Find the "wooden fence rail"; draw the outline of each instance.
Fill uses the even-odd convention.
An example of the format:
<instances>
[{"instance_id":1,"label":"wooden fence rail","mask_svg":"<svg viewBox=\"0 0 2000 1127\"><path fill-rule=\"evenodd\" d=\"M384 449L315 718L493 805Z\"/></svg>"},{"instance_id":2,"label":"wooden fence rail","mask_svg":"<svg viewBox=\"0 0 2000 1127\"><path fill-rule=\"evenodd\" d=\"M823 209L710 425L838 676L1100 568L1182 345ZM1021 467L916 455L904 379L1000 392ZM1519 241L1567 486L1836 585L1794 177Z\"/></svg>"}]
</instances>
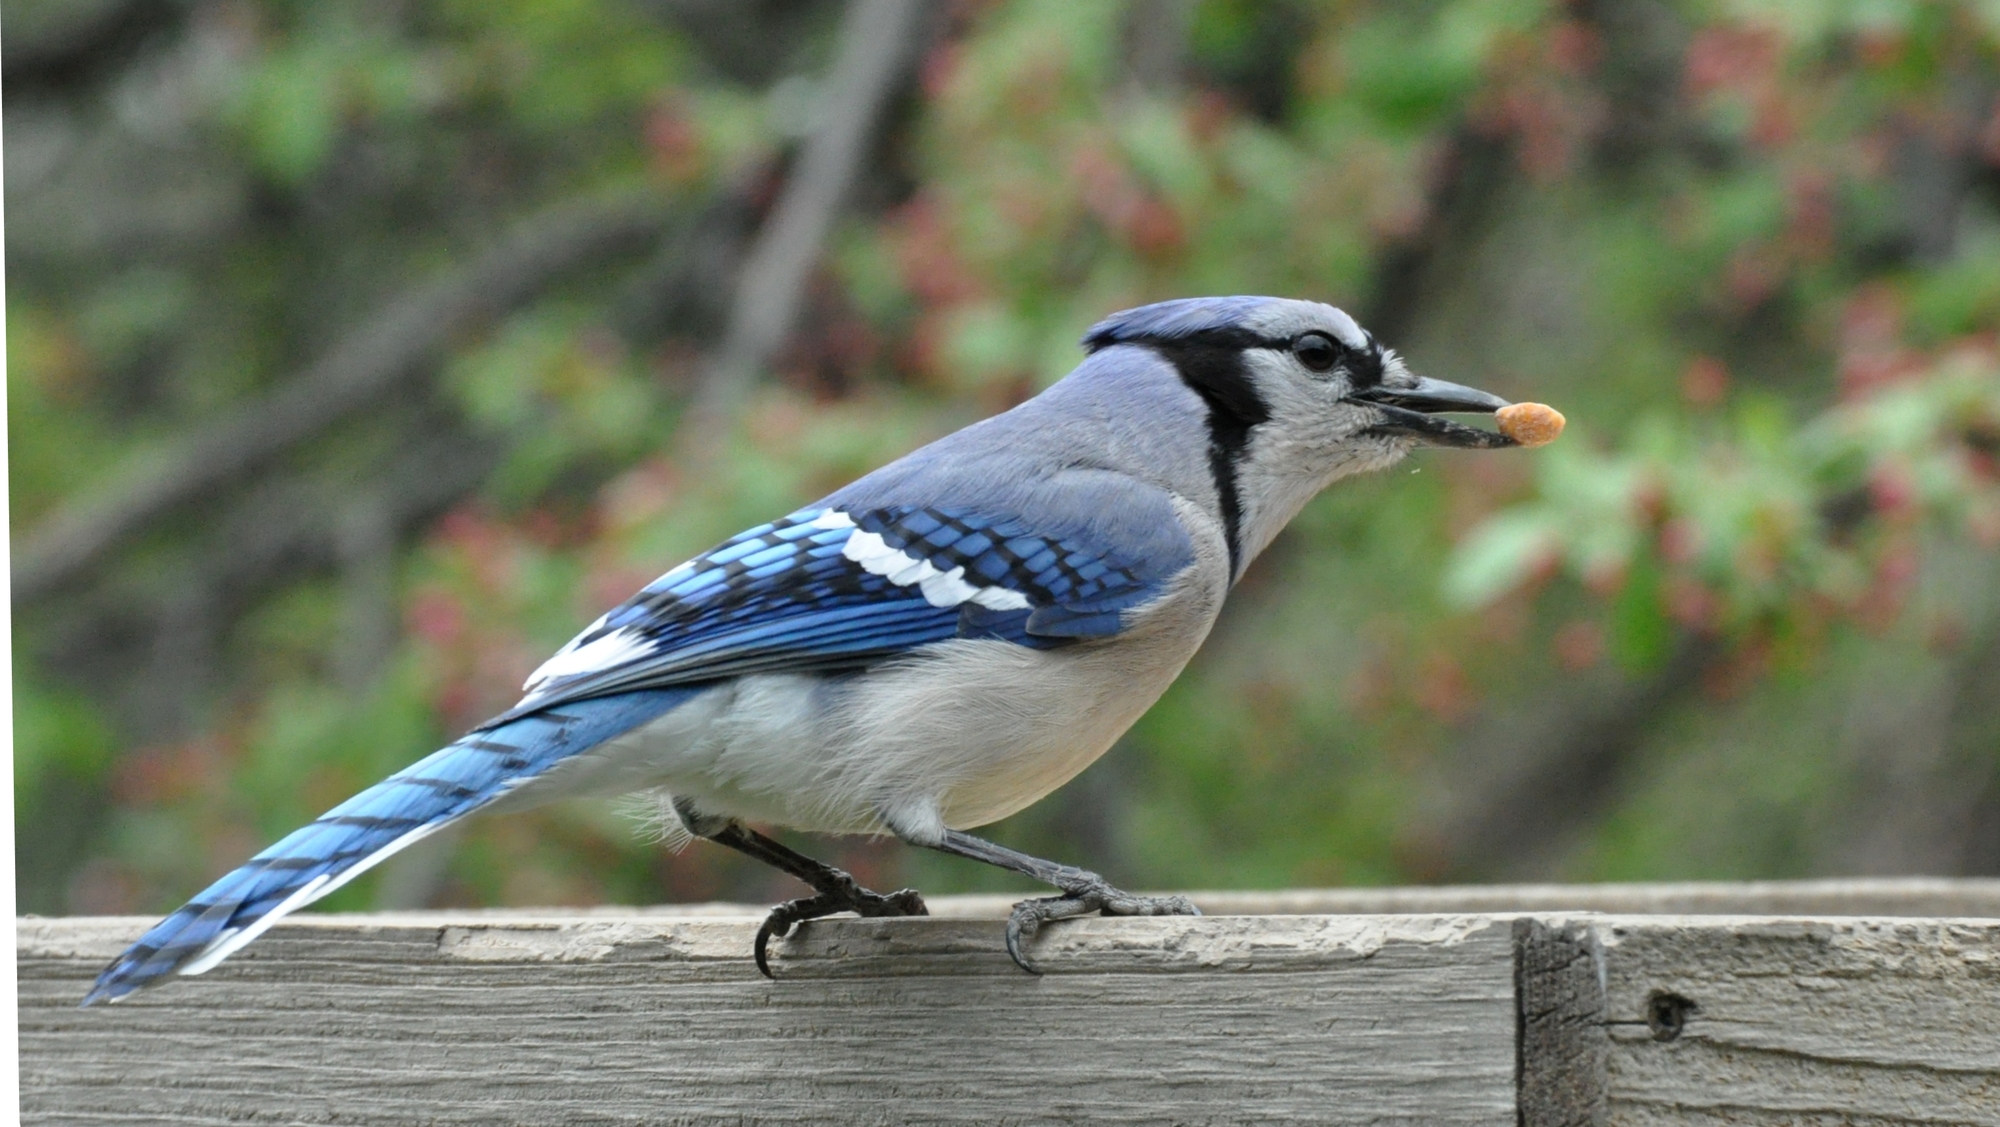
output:
<instances>
[{"instance_id":1,"label":"wooden fence rail","mask_svg":"<svg viewBox=\"0 0 2000 1127\"><path fill-rule=\"evenodd\" d=\"M1044 977L1020 974L1000 947L1001 897L937 898L932 919L818 921L773 950L778 982L760 979L747 957L758 914L741 906L545 913L513 911L296 916L216 971L108 1007L74 1008L94 972L152 921L133 918L19 920L23 1118L30 1123L648 1124L898 1123L1933 1124L2000 1124L2000 881L1871 881L1761 884L1482 888L1198 895L1206 918L1078 920L1050 927L1035 949Z\"/></svg>"}]
</instances>

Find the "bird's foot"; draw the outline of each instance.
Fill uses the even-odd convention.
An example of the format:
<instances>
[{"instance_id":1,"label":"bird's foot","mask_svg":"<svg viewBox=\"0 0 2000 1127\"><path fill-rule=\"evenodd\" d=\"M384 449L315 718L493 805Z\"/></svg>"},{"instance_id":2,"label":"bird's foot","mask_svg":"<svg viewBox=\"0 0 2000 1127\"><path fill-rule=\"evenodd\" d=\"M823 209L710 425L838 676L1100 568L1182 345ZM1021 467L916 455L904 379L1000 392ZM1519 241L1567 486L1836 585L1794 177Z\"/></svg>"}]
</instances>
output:
<instances>
[{"instance_id":1,"label":"bird's foot","mask_svg":"<svg viewBox=\"0 0 2000 1127\"><path fill-rule=\"evenodd\" d=\"M1138 896L1117 889L1094 874L1084 874L1084 879L1062 885L1063 895L1025 900L1014 906L1006 930L1006 945L1009 955L1020 968L1031 974L1041 974L1026 956L1026 950L1045 923L1085 915L1094 912L1107 916L1202 915L1199 909L1185 896Z\"/></svg>"},{"instance_id":2,"label":"bird's foot","mask_svg":"<svg viewBox=\"0 0 2000 1127\"><path fill-rule=\"evenodd\" d=\"M757 967L766 978L775 979L768 962L767 947L771 937L786 937L796 924L850 910L863 917L920 916L930 914L921 896L915 889L905 889L886 895L867 890L841 870L830 870L832 876L815 896L788 901L775 907L766 918L755 939L754 954Z\"/></svg>"}]
</instances>

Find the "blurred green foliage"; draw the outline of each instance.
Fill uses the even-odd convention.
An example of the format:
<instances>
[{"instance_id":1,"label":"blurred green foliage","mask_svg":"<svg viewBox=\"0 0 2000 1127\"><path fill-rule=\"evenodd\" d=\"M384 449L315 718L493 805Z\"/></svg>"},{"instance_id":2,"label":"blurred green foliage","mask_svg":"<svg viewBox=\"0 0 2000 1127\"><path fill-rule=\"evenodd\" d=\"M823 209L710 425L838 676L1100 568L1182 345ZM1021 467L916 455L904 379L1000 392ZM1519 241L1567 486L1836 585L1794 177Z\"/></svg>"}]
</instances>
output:
<instances>
[{"instance_id":1,"label":"blurred green foliage","mask_svg":"<svg viewBox=\"0 0 2000 1127\"><path fill-rule=\"evenodd\" d=\"M2000 623L2000 13L1989 4L1283 3L1201 0L1176 35L1177 74L1141 80L1130 61L1156 4L962 3L925 57L872 184L830 245L805 326L706 461L684 456L679 421L713 324L636 333L618 320L619 278L595 272L454 345L426 409L499 452L480 489L406 535L386 578L400 626L359 678L342 671L360 594L339 565L302 568L224 617L213 676L174 720L120 707L58 612L24 608L17 638L17 821L54 845L23 859L25 908L161 911L292 826L511 702L523 676L579 626L679 559L1051 383L1076 363L1079 332L1107 311L1175 295L1261 291L1347 306L1427 373L1562 407L1571 433L1538 453L1434 454L1329 492L1250 573L1202 657L1117 751L1058 795L994 831L1142 886L1275 886L1489 877L1649 878L2000 867L2000 699L1983 691ZM835 8L808 6L796 48L753 75L720 64L721 47L647 5L604 0L234 4L201 10L174 133L226 182L215 242L80 252L59 238L9 242L9 409L16 540L92 483L311 360L365 312L536 206L593 188L644 180L688 207L757 179L798 132L800 87L824 71ZM787 896L785 883L702 847L669 858L605 806L578 805L474 824L422 898L461 904ZM820 844L870 882L962 889L1005 877L871 843ZM322 444L317 481L359 493L396 439L360 425ZM202 535L199 513L123 558L124 589L152 590ZM372 875L330 903L359 908L385 895Z\"/></svg>"}]
</instances>

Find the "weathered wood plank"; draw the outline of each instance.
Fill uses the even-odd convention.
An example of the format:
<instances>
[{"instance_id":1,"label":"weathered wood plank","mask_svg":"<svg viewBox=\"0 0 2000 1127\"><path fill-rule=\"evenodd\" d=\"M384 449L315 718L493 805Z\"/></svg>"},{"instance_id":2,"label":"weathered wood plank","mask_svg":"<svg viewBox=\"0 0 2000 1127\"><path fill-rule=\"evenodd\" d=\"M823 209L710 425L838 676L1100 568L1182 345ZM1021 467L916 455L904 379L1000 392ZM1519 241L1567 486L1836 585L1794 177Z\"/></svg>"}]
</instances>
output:
<instances>
[{"instance_id":1,"label":"weathered wood plank","mask_svg":"<svg viewBox=\"0 0 2000 1127\"><path fill-rule=\"evenodd\" d=\"M779 950L780 983L758 979L746 955L758 914L733 905L662 911L417 913L296 919L212 973L105 1009L73 1008L93 973L151 921L140 919L19 921L23 1107L29 1122L599 1123L1234 1122L1617 1124L2000 1124L2000 919L1609 915L1559 911L1072 921L1049 930L1037 950L1049 976L1021 976L1001 951L997 898L939 898L937 919L816 922ZM1801 903L1830 889L1600 886L1518 890L1531 903ZM1984 882L1867 882L1856 898L1868 907L1980 903ZM1279 905L1344 893L1205 896L1209 908Z\"/></svg>"},{"instance_id":2,"label":"weathered wood plank","mask_svg":"<svg viewBox=\"0 0 2000 1127\"><path fill-rule=\"evenodd\" d=\"M1605 1021L1602 946L1588 922L1552 925L1530 918L1515 919L1517 1030L1517 1097L1521 1127L1600 1127L1608 1121L1608 1039Z\"/></svg>"},{"instance_id":3,"label":"weathered wood plank","mask_svg":"<svg viewBox=\"0 0 2000 1127\"><path fill-rule=\"evenodd\" d=\"M651 1123L1016 1122L1365 1123L1514 1123L1513 946L1508 922L1480 917L1081 920L1050 931L1037 953L1051 974L1030 979L1007 963L996 923L952 920L824 921L782 949L780 983L761 981L747 959L751 919L484 920L442 926L311 916L282 926L219 970L109 1008L74 1009L87 980L143 922L21 920L23 1108L30 1122Z\"/></svg>"},{"instance_id":4,"label":"weathered wood plank","mask_svg":"<svg viewBox=\"0 0 2000 1127\"><path fill-rule=\"evenodd\" d=\"M1606 1004L1610 1025L1609 1095L1613 1122L1623 1124L1735 1123L2000 1124L2000 920L1785 920L1715 917L1597 919L1590 924L1604 947Z\"/></svg>"}]
</instances>

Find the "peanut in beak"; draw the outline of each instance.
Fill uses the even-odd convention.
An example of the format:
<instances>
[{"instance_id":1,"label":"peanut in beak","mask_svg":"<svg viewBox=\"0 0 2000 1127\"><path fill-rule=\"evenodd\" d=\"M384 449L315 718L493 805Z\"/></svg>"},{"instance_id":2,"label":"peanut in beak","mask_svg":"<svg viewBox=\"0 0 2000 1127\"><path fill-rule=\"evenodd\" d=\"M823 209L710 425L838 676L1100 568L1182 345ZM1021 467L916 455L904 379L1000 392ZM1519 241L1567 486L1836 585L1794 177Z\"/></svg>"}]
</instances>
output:
<instances>
[{"instance_id":1,"label":"peanut in beak","mask_svg":"<svg viewBox=\"0 0 2000 1127\"><path fill-rule=\"evenodd\" d=\"M1537 403L1516 403L1498 410L1495 414L1499 432L1523 447L1532 448L1546 445L1554 441L1561 433L1566 423L1565 417L1552 407Z\"/></svg>"}]
</instances>

